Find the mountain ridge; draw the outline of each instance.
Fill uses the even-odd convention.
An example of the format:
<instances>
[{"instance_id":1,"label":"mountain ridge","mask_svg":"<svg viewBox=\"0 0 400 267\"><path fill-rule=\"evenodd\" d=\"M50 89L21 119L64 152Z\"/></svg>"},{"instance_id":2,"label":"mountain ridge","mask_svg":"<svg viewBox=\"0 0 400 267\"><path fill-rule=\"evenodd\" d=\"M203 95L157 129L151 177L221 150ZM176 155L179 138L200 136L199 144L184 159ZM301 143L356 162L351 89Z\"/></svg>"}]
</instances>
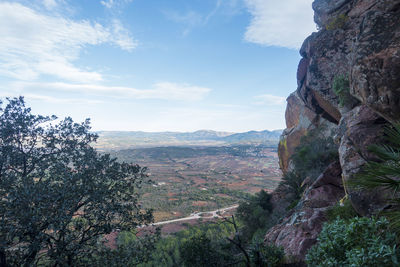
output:
<instances>
[{"instance_id":1,"label":"mountain ridge","mask_svg":"<svg viewBox=\"0 0 400 267\"><path fill-rule=\"evenodd\" d=\"M208 130L200 130L193 132L155 132L133 131L95 131L99 136L98 142L94 145L101 150L114 150L138 147L176 146L211 146L245 144L253 144L276 145L278 144L282 130L275 130L271 131L267 130L259 131L252 131L237 133Z\"/></svg>"}]
</instances>

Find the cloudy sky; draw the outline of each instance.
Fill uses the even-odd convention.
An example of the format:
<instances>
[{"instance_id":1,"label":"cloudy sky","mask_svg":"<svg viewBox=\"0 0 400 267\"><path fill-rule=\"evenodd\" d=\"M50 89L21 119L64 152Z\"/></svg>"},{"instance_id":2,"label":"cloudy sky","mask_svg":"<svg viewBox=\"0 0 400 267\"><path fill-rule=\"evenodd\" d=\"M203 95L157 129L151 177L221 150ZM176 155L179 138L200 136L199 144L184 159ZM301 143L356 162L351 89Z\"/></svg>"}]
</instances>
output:
<instances>
[{"instance_id":1,"label":"cloudy sky","mask_svg":"<svg viewBox=\"0 0 400 267\"><path fill-rule=\"evenodd\" d=\"M312 0L94 0L34 0L8 1L0 0L0 98L23 95L35 113L46 115L54 114L60 117L71 116L76 122L91 117L93 130L191 131L206 129L240 132L251 130L280 129L285 127L284 119L285 99L296 87L295 75L299 58L298 50L305 37L315 30L311 5Z\"/></svg>"}]
</instances>

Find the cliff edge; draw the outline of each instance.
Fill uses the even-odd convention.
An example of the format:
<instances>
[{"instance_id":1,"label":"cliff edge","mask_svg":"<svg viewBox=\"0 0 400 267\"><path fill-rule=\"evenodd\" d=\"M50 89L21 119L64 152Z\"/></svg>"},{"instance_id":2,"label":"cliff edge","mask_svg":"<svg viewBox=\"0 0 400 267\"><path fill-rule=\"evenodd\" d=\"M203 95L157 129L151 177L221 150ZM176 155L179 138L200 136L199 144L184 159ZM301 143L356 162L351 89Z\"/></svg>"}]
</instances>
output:
<instances>
[{"instance_id":1,"label":"cliff edge","mask_svg":"<svg viewBox=\"0 0 400 267\"><path fill-rule=\"evenodd\" d=\"M338 146L338 156L321 174L317 179L308 185L296 207L282 220L267 232L265 240L283 247L291 262L301 262L309 248L316 243L316 238L326 220L326 210L345 197L349 199L355 210L361 215L371 215L382 209L384 204L378 193L352 190L345 185L353 177L372 156L368 151L368 146L382 141L384 126L400 120L400 0L315 0L312 5L315 14L314 19L319 30L307 38L300 49L301 59L298 66L297 79L298 88L288 97L285 117L287 127L281 136L278 150L281 168L285 174L293 168L291 158L300 142L301 138L314 129L318 129L324 136L333 138Z\"/></svg>"}]
</instances>

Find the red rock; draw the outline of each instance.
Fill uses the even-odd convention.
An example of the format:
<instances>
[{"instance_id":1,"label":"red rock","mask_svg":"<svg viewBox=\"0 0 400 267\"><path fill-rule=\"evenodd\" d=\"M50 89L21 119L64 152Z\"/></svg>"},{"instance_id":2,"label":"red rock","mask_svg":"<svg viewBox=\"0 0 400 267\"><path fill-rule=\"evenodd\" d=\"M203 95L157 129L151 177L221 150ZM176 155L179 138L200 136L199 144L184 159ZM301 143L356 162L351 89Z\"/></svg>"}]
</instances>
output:
<instances>
[{"instance_id":1,"label":"red rock","mask_svg":"<svg viewBox=\"0 0 400 267\"><path fill-rule=\"evenodd\" d=\"M362 168L365 164L367 160L373 160L374 158L372 154L368 151L368 147L373 144L382 143L382 137L385 125L387 125L386 121L367 106L363 105L356 108L347 113L341 122L341 124L345 125L346 130L341 140L339 148L339 156L343 172L343 178L345 182L350 181ZM349 195L353 206L359 214L364 215L371 214L383 207L385 202L382 198L380 192L371 192L364 190L361 191L348 188Z\"/></svg>"},{"instance_id":2,"label":"red rock","mask_svg":"<svg viewBox=\"0 0 400 267\"><path fill-rule=\"evenodd\" d=\"M287 256L293 261L303 261L307 251L312 245L316 243L316 239L326 219L325 215L328 208L336 204L344 195L344 191L341 185L341 170L338 162L333 162L323 173L309 188L300 201L296 211L285 218L283 222L271 228L266 234L265 241L283 247Z\"/></svg>"}]
</instances>

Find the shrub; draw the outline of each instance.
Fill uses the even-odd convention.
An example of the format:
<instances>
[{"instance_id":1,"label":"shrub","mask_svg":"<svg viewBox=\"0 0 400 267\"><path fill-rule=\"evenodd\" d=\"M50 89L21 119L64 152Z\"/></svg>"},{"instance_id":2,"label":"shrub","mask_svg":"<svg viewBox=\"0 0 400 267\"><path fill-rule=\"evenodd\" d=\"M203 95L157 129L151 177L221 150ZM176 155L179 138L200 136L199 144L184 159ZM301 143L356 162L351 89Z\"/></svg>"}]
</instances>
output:
<instances>
[{"instance_id":1,"label":"shrub","mask_svg":"<svg viewBox=\"0 0 400 267\"><path fill-rule=\"evenodd\" d=\"M284 255L284 251L282 247L278 247L272 244L265 244L263 241L259 240L261 241L256 241L251 245L250 249L250 253L251 261L254 266L263 266L270 267L281 266L283 261Z\"/></svg>"},{"instance_id":2,"label":"shrub","mask_svg":"<svg viewBox=\"0 0 400 267\"><path fill-rule=\"evenodd\" d=\"M327 214L328 221L331 222L338 218L346 220L351 219L358 216L357 212L356 212L351 204L350 200L346 199L347 200L344 200L342 205L338 204L328 209Z\"/></svg>"},{"instance_id":3,"label":"shrub","mask_svg":"<svg viewBox=\"0 0 400 267\"><path fill-rule=\"evenodd\" d=\"M293 195L290 197L294 199L295 200L291 202L296 202L301 196L304 190L303 184L304 178L298 174L294 171L290 171L290 172L285 173L281 181L281 185L285 185L281 186L280 190L284 192Z\"/></svg>"},{"instance_id":4,"label":"shrub","mask_svg":"<svg viewBox=\"0 0 400 267\"><path fill-rule=\"evenodd\" d=\"M200 234L193 236L186 240L181 244L179 249L184 266L217 266L220 258L217 251L213 246L211 241L204 232Z\"/></svg>"},{"instance_id":5,"label":"shrub","mask_svg":"<svg viewBox=\"0 0 400 267\"><path fill-rule=\"evenodd\" d=\"M387 144L373 145L368 148L380 161L369 161L364 168L363 171L358 174L349 182L349 186L365 189L375 189L380 188L392 193L387 200L388 204L391 204L389 208L385 210L385 214L391 222L391 227L400 237L400 197L398 193L400 189L400 123L398 123L385 130Z\"/></svg>"},{"instance_id":6,"label":"shrub","mask_svg":"<svg viewBox=\"0 0 400 267\"><path fill-rule=\"evenodd\" d=\"M338 148L331 137L326 137L321 133L321 129L314 129L309 131L306 135L301 138L300 143L296 148L294 153L290 158L293 165L291 170L284 174L282 180L277 189L285 194L285 199L282 203L289 202L285 210L290 210L296 206L304 191L306 186L304 182L306 178L310 178L307 180L312 183L326 168L330 163L338 158Z\"/></svg>"},{"instance_id":7,"label":"shrub","mask_svg":"<svg viewBox=\"0 0 400 267\"><path fill-rule=\"evenodd\" d=\"M326 30L330 30L343 29L345 25L349 18L346 14L340 14L331 20L326 26Z\"/></svg>"},{"instance_id":8,"label":"shrub","mask_svg":"<svg viewBox=\"0 0 400 267\"><path fill-rule=\"evenodd\" d=\"M332 88L335 94L338 96L339 100L339 106L343 107L349 105L351 105L353 101L353 97L351 96L350 91L349 79L344 75L338 75L334 77Z\"/></svg>"},{"instance_id":9,"label":"shrub","mask_svg":"<svg viewBox=\"0 0 400 267\"><path fill-rule=\"evenodd\" d=\"M249 201L241 203L237 209L236 213L239 219L243 225L243 235L246 240L250 240L255 232L259 229L265 228L268 222L270 214L272 210L271 195L262 190L250 198Z\"/></svg>"},{"instance_id":10,"label":"shrub","mask_svg":"<svg viewBox=\"0 0 400 267\"><path fill-rule=\"evenodd\" d=\"M300 143L296 148L295 152L291 158L293 163L294 167L293 171L299 176L303 179L310 177L312 181L316 179L325 169L330 163L338 157L338 148L331 137L326 137L322 135L319 129L315 129L310 131L307 135L301 138Z\"/></svg>"},{"instance_id":11,"label":"shrub","mask_svg":"<svg viewBox=\"0 0 400 267\"><path fill-rule=\"evenodd\" d=\"M325 224L321 232L318 237L318 243L310 249L306 257L306 261L309 266L398 266L398 258L399 254L397 250L395 235L388 230L388 221L384 218L379 219L373 218L361 218L357 217L349 220L337 219L330 223Z\"/></svg>"}]
</instances>

